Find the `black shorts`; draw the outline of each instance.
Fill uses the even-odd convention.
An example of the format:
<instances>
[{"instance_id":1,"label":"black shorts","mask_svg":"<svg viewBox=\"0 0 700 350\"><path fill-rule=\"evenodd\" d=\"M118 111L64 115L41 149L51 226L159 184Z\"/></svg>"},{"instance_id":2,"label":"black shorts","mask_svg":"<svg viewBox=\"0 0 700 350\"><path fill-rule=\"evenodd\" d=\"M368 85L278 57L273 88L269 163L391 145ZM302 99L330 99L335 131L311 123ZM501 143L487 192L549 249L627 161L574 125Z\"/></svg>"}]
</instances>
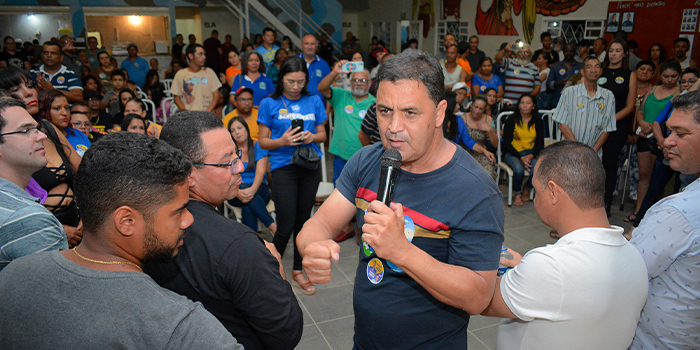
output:
<instances>
[{"instance_id":1,"label":"black shorts","mask_svg":"<svg viewBox=\"0 0 700 350\"><path fill-rule=\"evenodd\" d=\"M647 152L651 152L652 150L652 144L648 139L641 136L640 136L637 141L637 151L638 153Z\"/></svg>"}]
</instances>

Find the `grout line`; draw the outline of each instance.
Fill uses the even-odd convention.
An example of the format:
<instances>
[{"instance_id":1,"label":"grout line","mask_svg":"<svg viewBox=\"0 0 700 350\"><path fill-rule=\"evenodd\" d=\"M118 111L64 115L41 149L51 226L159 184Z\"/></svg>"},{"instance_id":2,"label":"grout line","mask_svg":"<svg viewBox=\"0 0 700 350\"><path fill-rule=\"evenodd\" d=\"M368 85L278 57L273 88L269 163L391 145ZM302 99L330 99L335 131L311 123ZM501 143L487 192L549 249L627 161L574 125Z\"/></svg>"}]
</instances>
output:
<instances>
[{"instance_id":1,"label":"grout line","mask_svg":"<svg viewBox=\"0 0 700 350\"><path fill-rule=\"evenodd\" d=\"M346 319L352 317L354 317L354 313L353 315L349 315L333 319L320 322L317 324L323 324L335 321Z\"/></svg>"},{"instance_id":2,"label":"grout line","mask_svg":"<svg viewBox=\"0 0 700 350\"><path fill-rule=\"evenodd\" d=\"M494 324L486 326L479 328L473 329L469 329L469 331L477 331L485 329L490 327L497 326L500 324L500 320L499 323Z\"/></svg>"},{"instance_id":3,"label":"grout line","mask_svg":"<svg viewBox=\"0 0 700 350\"><path fill-rule=\"evenodd\" d=\"M317 324L314 324L314 325L317 329L326 343L329 349L332 350L332 348L328 340L321 330L320 329Z\"/></svg>"}]
</instances>

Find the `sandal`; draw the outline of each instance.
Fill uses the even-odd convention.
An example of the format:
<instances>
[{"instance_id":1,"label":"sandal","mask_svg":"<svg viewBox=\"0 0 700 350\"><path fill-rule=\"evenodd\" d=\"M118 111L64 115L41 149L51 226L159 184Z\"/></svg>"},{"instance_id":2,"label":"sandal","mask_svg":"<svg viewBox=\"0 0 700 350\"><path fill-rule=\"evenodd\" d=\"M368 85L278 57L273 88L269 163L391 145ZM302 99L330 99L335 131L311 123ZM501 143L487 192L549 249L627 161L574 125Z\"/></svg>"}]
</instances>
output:
<instances>
[{"instance_id":1,"label":"sandal","mask_svg":"<svg viewBox=\"0 0 700 350\"><path fill-rule=\"evenodd\" d=\"M631 214L624 219L622 220L625 222L633 222L635 221L637 217L636 216L637 213L632 213L634 214Z\"/></svg>"},{"instance_id":2,"label":"sandal","mask_svg":"<svg viewBox=\"0 0 700 350\"><path fill-rule=\"evenodd\" d=\"M292 271L292 276L291 285L300 289L303 294L308 295L313 295L316 291L314 286L306 277L302 271ZM296 279L300 276L304 279L301 283Z\"/></svg>"},{"instance_id":3,"label":"sandal","mask_svg":"<svg viewBox=\"0 0 700 350\"><path fill-rule=\"evenodd\" d=\"M549 234L550 238L557 239L561 238L558 234L556 230L551 230Z\"/></svg>"},{"instance_id":4,"label":"sandal","mask_svg":"<svg viewBox=\"0 0 700 350\"><path fill-rule=\"evenodd\" d=\"M522 197L521 195L516 195L513 202L513 205L517 207L521 207L523 206L523 202Z\"/></svg>"},{"instance_id":5,"label":"sandal","mask_svg":"<svg viewBox=\"0 0 700 350\"><path fill-rule=\"evenodd\" d=\"M522 196L522 202L526 202L530 201L530 190L528 189L523 189Z\"/></svg>"}]
</instances>

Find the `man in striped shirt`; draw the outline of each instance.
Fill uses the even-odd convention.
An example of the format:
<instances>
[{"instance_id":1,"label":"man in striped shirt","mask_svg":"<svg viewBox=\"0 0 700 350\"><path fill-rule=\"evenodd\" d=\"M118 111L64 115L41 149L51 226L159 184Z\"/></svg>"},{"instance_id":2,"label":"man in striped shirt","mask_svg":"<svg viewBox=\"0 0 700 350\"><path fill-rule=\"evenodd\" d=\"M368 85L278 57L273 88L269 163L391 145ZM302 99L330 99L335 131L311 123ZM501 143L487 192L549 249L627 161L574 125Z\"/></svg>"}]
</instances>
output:
<instances>
[{"instance_id":1,"label":"man in striped shirt","mask_svg":"<svg viewBox=\"0 0 700 350\"><path fill-rule=\"evenodd\" d=\"M83 89L81 81L77 72L72 71L62 64L63 55L61 46L57 42L47 41L43 46L41 57L44 64L39 67L29 71L30 76L34 79L38 90L61 90L70 103L79 102L83 101Z\"/></svg>"},{"instance_id":2,"label":"man in striped shirt","mask_svg":"<svg viewBox=\"0 0 700 350\"><path fill-rule=\"evenodd\" d=\"M615 105L615 99L611 91L597 85L597 81L602 72L601 63L594 55L585 59L582 64L582 83L574 85L564 90L553 116L553 120L559 123L559 127L565 139L573 141L578 141L591 146L601 157L602 153L601 148L610 133L616 130Z\"/></svg>"},{"instance_id":3,"label":"man in striped shirt","mask_svg":"<svg viewBox=\"0 0 700 350\"><path fill-rule=\"evenodd\" d=\"M29 182L33 173L46 166L47 162L43 145L46 135L37 129L38 124L26 110L22 102L14 99L0 99L0 271L14 259L37 252L49 250L68 249L67 239L62 225L52 214L24 190Z\"/></svg>"},{"instance_id":4,"label":"man in striped shirt","mask_svg":"<svg viewBox=\"0 0 700 350\"><path fill-rule=\"evenodd\" d=\"M504 98L509 99L515 103L522 95L527 94L535 96L540 92L540 83L539 70L530 60L532 56L532 50L529 44L519 42L508 44L504 49L499 51L495 58L498 63L501 64L505 72ZM516 58L510 58L512 51L515 51Z\"/></svg>"}]
</instances>

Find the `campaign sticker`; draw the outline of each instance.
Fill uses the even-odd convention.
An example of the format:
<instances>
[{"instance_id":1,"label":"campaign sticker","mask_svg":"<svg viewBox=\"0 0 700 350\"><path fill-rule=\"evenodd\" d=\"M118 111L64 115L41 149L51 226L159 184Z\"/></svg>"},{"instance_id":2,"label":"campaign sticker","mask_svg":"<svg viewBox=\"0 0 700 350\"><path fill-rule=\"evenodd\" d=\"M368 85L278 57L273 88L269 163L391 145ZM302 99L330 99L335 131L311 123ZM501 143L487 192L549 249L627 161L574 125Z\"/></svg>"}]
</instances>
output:
<instances>
[{"instance_id":1,"label":"campaign sticker","mask_svg":"<svg viewBox=\"0 0 700 350\"><path fill-rule=\"evenodd\" d=\"M358 114L360 118L364 119L364 118L366 115L366 110L361 110Z\"/></svg>"},{"instance_id":2,"label":"campaign sticker","mask_svg":"<svg viewBox=\"0 0 700 350\"><path fill-rule=\"evenodd\" d=\"M378 258L374 258L369 261L367 268L367 276L369 280L372 284L377 284L381 282L383 278L384 274L384 268L382 263Z\"/></svg>"},{"instance_id":3,"label":"campaign sticker","mask_svg":"<svg viewBox=\"0 0 700 350\"><path fill-rule=\"evenodd\" d=\"M264 82L260 82L259 87L261 88L259 89L266 90L266 84Z\"/></svg>"},{"instance_id":4,"label":"campaign sticker","mask_svg":"<svg viewBox=\"0 0 700 350\"><path fill-rule=\"evenodd\" d=\"M292 105L291 108L292 112L296 112L295 113L300 111L300 107L297 105Z\"/></svg>"},{"instance_id":5,"label":"campaign sticker","mask_svg":"<svg viewBox=\"0 0 700 350\"><path fill-rule=\"evenodd\" d=\"M576 109L577 112L580 112L585 110L585 108L583 104L577 104Z\"/></svg>"},{"instance_id":6,"label":"campaign sticker","mask_svg":"<svg viewBox=\"0 0 700 350\"><path fill-rule=\"evenodd\" d=\"M566 74L566 70L563 68L559 70L559 74L561 75L565 75Z\"/></svg>"},{"instance_id":7,"label":"campaign sticker","mask_svg":"<svg viewBox=\"0 0 700 350\"><path fill-rule=\"evenodd\" d=\"M485 85L481 85L480 87L480 91L483 92L485 91L487 87Z\"/></svg>"},{"instance_id":8,"label":"campaign sticker","mask_svg":"<svg viewBox=\"0 0 700 350\"><path fill-rule=\"evenodd\" d=\"M134 62L134 66L137 67L139 67L139 63L138 62Z\"/></svg>"},{"instance_id":9,"label":"campaign sticker","mask_svg":"<svg viewBox=\"0 0 700 350\"><path fill-rule=\"evenodd\" d=\"M604 106L603 102L598 102L597 104L597 108L600 110L601 110L605 107Z\"/></svg>"},{"instance_id":10,"label":"campaign sticker","mask_svg":"<svg viewBox=\"0 0 700 350\"><path fill-rule=\"evenodd\" d=\"M193 77L191 81L193 85L199 85L200 83L200 78L195 76L196 77Z\"/></svg>"},{"instance_id":11,"label":"campaign sticker","mask_svg":"<svg viewBox=\"0 0 700 350\"><path fill-rule=\"evenodd\" d=\"M415 234L415 225L413 221L410 217L405 215L404 218L404 233L408 241L411 242ZM405 272L400 268L388 260L387 259L387 264L389 268L396 272L401 273Z\"/></svg>"},{"instance_id":12,"label":"campaign sticker","mask_svg":"<svg viewBox=\"0 0 700 350\"><path fill-rule=\"evenodd\" d=\"M579 72L578 68L577 70L574 71L574 74L578 74Z\"/></svg>"},{"instance_id":13,"label":"campaign sticker","mask_svg":"<svg viewBox=\"0 0 700 350\"><path fill-rule=\"evenodd\" d=\"M519 74L521 72L518 70L514 70L515 75L516 74Z\"/></svg>"},{"instance_id":14,"label":"campaign sticker","mask_svg":"<svg viewBox=\"0 0 700 350\"><path fill-rule=\"evenodd\" d=\"M353 106L349 105L345 107L344 110L347 114L349 114L353 113Z\"/></svg>"},{"instance_id":15,"label":"campaign sticker","mask_svg":"<svg viewBox=\"0 0 700 350\"><path fill-rule=\"evenodd\" d=\"M63 84L65 82L65 78L63 76L59 76L57 79L57 83L59 84Z\"/></svg>"},{"instance_id":16,"label":"campaign sticker","mask_svg":"<svg viewBox=\"0 0 700 350\"><path fill-rule=\"evenodd\" d=\"M322 71L319 69L317 69L316 72L316 76L318 77L322 77Z\"/></svg>"},{"instance_id":17,"label":"campaign sticker","mask_svg":"<svg viewBox=\"0 0 700 350\"><path fill-rule=\"evenodd\" d=\"M283 108L279 110L279 114L281 115L285 115L289 113L288 112L286 109Z\"/></svg>"},{"instance_id":18,"label":"campaign sticker","mask_svg":"<svg viewBox=\"0 0 700 350\"><path fill-rule=\"evenodd\" d=\"M201 79L201 84L206 85L208 81L209 80L205 77L204 77L202 78Z\"/></svg>"},{"instance_id":19,"label":"campaign sticker","mask_svg":"<svg viewBox=\"0 0 700 350\"><path fill-rule=\"evenodd\" d=\"M620 84L624 83L625 79L623 77L619 76L615 78L615 82L618 84Z\"/></svg>"},{"instance_id":20,"label":"campaign sticker","mask_svg":"<svg viewBox=\"0 0 700 350\"><path fill-rule=\"evenodd\" d=\"M598 85L605 85L603 84L607 83L607 78L605 77L600 77L597 82Z\"/></svg>"}]
</instances>

